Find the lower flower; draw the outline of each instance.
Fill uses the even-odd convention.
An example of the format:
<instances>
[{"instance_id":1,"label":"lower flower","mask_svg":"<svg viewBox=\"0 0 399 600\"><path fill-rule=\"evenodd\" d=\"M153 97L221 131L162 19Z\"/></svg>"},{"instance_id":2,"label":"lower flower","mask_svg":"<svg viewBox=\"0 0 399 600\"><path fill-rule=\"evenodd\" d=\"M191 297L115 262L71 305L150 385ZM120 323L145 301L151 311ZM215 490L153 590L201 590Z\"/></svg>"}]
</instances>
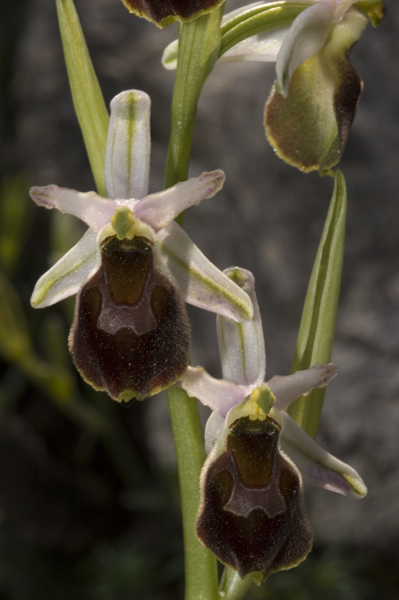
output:
<instances>
[{"instance_id":1,"label":"lower flower","mask_svg":"<svg viewBox=\"0 0 399 600\"><path fill-rule=\"evenodd\" d=\"M314 389L324 387L338 373L335 365L316 365L288 376L276 376L265 383L266 361L261 320L254 287L254 278L250 272L233 267L224 272L251 297L254 309L254 319L245 323L237 323L227 317L217 317L217 331L223 379L214 379L200 367L188 367L179 385L213 410L205 427L205 447L209 454L201 473L201 504L197 520L197 536L222 562L234 568L242 578L251 578L258 584L272 573L295 566L305 559L312 546L312 533L303 508L303 483L308 483L354 498L363 498L367 492L366 487L356 471L324 450L287 414L286 410L298 397L307 395Z\"/></svg>"},{"instance_id":2,"label":"lower flower","mask_svg":"<svg viewBox=\"0 0 399 600\"><path fill-rule=\"evenodd\" d=\"M242 417L232 423L226 442L226 450L215 460L209 459L209 468L205 468L202 484L203 498L197 522L197 534L200 540L215 553L223 563L235 569L242 578L249 576L259 582L266 578L272 572L293 567L305 559L312 546L312 532L303 510L302 478L296 466L279 448L279 437L281 428L277 422L268 417L263 421Z\"/></svg>"}]
</instances>

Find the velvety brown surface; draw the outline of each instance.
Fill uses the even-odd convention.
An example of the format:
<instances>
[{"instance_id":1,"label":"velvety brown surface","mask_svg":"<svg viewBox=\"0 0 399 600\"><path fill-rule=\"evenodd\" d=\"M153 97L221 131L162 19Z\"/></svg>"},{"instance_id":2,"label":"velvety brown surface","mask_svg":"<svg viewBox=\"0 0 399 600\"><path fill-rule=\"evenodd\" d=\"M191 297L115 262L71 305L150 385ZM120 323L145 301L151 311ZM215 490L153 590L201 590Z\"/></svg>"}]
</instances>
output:
<instances>
[{"instance_id":1,"label":"velvety brown surface","mask_svg":"<svg viewBox=\"0 0 399 600\"><path fill-rule=\"evenodd\" d=\"M301 482L296 469L278 450L279 427L270 419L262 422L242 418L234 423L227 442L227 451L217 458L209 467L203 482L203 498L197 525L197 533L202 542L215 553L221 562L237 569L241 577L260 572L266 578L270 573L296 565L305 558L312 545L312 533L302 508Z\"/></svg>"},{"instance_id":2,"label":"velvety brown surface","mask_svg":"<svg viewBox=\"0 0 399 600\"><path fill-rule=\"evenodd\" d=\"M74 321L70 337L70 348L75 364L86 380L97 388L106 390L113 398L126 400L134 397L141 399L177 380L185 370L188 361L189 329L185 308L178 292L167 277L154 268L152 246L146 239L135 237L132 241L107 238L102 247L102 265L99 270L84 286L77 301Z\"/></svg>"},{"instance_id":3,"label":"velvety brown surface","mask_svg":"<svg viewBox=\"0 0 399 600\"><path fill-rule=\"evenodd\" d=\"M158 23L169 16L178 15L184 19L188 19L198 13L204 12L211 8L220 4L220 0L123 0L124 4L132 11L140 15L145 16Z\"/></svg>"}]
</instances>

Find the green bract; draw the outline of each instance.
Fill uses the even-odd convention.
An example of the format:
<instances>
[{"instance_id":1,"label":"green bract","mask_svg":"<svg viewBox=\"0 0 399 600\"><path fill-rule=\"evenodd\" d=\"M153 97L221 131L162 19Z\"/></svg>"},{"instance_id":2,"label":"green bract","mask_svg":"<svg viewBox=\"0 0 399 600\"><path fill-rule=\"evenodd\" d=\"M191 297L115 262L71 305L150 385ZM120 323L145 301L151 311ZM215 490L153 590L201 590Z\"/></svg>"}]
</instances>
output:
<instances>
[{"instance_id":1,"label":"green bract","mask_svg":"<svg viewBox=\"0 0 399 600\"><path fill-rule=\"evenodd\" d=\"M154 23L159 27L165 27L176 21L189 21L202 15L210 12L223 4L224 0L122 0L124 4L130 12L147 19Z\"/></svg>"},{"instance_id":2,"label":"green bract","mask_svg":"<svg viewBox=\"0 0 399 600\"><path fill-rule=\"evenodd\" d=\"M347 196L345 180L341 171L337 170L335 180L334 190L325 224L315 259L303 309L294 358L290 372L308 368L316 362L324 364L330 362L335 330L344 254L347 202ZM311 437L315 438L317 433L324 399L324 389L313 390L307 397L298 398L288 409L288 413Z\"/></svg>"}]
</instances>

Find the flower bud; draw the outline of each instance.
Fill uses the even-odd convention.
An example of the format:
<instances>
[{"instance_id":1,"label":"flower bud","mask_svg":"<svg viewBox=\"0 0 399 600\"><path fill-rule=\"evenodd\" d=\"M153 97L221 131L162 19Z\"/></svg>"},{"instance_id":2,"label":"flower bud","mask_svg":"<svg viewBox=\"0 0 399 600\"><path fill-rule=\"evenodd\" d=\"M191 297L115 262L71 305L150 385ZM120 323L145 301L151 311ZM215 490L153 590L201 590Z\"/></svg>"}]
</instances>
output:
<instances>
[{"instance_id":1,"label":"flower bud","mask_svg":"<svg viewBox=\"0 0 399 600\"><path fill-rule=\"evenodd\" d=\"M321 50L306 60L296 68L291 77L288 94L280 93L274 87L266 105L264 123L268 139L280 158L306 172L318 170L323 174L339 162L345 147L361 94L363 85L361 79L347 57L351 49L361 36L367 24L367 17L355 9L350 9L341 21L332 25L328 38Z\"/></svg>"}]
</instances>

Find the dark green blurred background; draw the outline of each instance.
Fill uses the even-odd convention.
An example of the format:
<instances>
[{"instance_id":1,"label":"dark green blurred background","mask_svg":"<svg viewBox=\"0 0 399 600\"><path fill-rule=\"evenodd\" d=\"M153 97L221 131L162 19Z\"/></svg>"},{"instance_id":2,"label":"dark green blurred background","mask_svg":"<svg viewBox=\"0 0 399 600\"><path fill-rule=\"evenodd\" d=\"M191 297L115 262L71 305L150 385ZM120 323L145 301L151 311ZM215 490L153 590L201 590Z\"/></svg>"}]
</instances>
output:
<instances>
[{"instance_id":1,"label":"dark green blurred background","mask_svg":"<svg viewBox=\"0 0 399 600\"><path fill-rule=\"evenodd\" d=\"M70 97L53 0L0 0L0 596L0 600L136 600L163 600L183 598L183 558L178 487L165 396L121 407L82 382L71 365L66 343L73 310L73 299L40 311L33 311L28 301L36 279L82 235L82 225L73 219L36 208L27 193L29 186L53 183L85 191L95 188ZM397 76L399 13L395 0L390 0L387 18L376 32L369 28L353 53L353 62L365 80L365 91L342 163L349 190L348 239L334 357L341 373L327 393L319 440L326 448L358 469L371 490L361 503L318 490L306 489L307 510L315 529L315 550L299 568L272 576L265 585L252 591L252 600L268 598L279 600L385 600L399 598L398 558L399 524L399 221L398 198L399 133L399 85ZM194 240L221 269L236 263L255 272L268 352L268 376L287 373L291 361L305 292L332 190L330 181L313 174L305 176L280 162L266 143L262 127L263 106L273 80L273 67L268 65L219 65L207 83L200 104L191 173L223 167L227 176L226 187L217 197L187 212L187 227ZM151 192L161 189L168 136L173 74L162 70L160 59L164 46L176 36L176 27L162 31L128 14L119 0L75 0L107 104L120 90L135 87L151 94L153 142ZM193 309L192 361L220 376L213 316ZM227 0L228 10L240 6L240 0Z\"/></svg>"}]
</instances>

